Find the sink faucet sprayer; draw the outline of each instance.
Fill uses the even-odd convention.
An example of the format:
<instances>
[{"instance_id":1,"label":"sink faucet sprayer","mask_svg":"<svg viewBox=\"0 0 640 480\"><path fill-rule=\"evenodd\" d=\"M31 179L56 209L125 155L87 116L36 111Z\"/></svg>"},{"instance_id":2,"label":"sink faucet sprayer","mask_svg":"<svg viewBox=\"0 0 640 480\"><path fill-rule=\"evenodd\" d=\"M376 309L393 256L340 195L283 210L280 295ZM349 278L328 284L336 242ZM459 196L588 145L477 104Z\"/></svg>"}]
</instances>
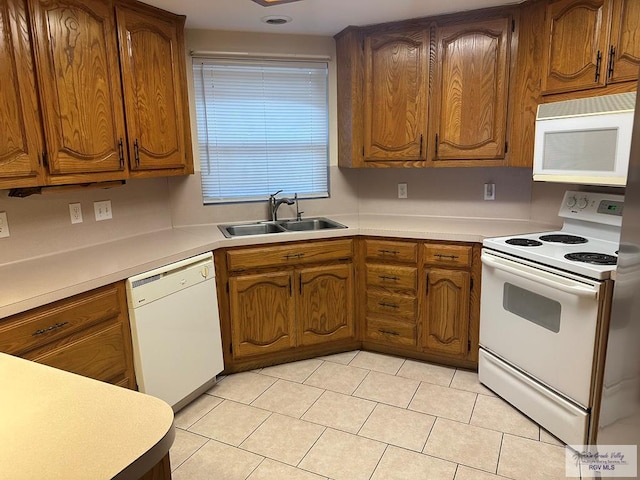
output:
<instances>
[{"instance_id":1,"label":"sink faucet sprayer","mask_svg":"<svg viewBox=\"0 0 640 480\"><path fill-rule=\"evenodd\" d=\"M269 196L269 202L271 221L277 221L277 211L281 204L285 203L288 205L292 205L297 202L289 198L285 197L276 200L276 196L284 190L280 190Z\"/></svg>"}]
</instances>

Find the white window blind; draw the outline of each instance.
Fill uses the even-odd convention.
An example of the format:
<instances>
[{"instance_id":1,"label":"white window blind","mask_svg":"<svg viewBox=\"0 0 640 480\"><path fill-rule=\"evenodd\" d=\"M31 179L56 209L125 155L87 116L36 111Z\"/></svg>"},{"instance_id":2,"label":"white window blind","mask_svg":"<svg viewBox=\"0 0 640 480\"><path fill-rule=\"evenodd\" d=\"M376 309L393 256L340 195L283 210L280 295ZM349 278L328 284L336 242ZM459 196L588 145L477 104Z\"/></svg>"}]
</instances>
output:
<instances>
[{"instance_id":1,"label":"white window blind","mask_svg":"<svg viewBox=\"0 0 640 480\"><path fill-rule=\"evenodd\" d=\"M328 123L327 62L292 62L260 60L238 60L193 58L197 124L204 203L220 203L265 200L270 194L282 189L286 196L297 193L300 198L328 197Z\"/></svg>"}]
</instances>

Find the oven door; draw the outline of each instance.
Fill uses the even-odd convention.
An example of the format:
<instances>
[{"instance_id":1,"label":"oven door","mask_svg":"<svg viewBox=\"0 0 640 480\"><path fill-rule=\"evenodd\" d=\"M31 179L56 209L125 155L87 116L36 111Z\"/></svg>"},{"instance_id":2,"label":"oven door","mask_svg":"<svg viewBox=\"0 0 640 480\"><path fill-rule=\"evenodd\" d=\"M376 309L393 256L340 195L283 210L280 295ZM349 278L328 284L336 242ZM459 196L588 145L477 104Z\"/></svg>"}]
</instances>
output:
<instances>
[{"instance_id":1,"label":"oven door","mask_svg":"<svg viewBox=\"0 0 640 480\"><path fill-rule=\"evenodd\" d=\"M599 297L601 283L568 274L560 274L529 262L511 259L499 253L484 249L482 255L482 279L480 337L480 346L506 361L585 408L590 408L590 391L595 345Z\"/></svg>"}]
</instances>

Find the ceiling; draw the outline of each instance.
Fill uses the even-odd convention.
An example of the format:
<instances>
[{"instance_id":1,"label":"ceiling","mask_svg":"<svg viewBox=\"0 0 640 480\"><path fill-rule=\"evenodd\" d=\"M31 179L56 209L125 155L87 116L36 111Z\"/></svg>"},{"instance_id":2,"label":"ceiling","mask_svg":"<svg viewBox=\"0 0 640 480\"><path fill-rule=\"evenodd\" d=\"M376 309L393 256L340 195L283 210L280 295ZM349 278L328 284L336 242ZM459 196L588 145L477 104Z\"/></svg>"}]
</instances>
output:
<instances>
[{"instance_id":1,"label":"ceiling","mask_svg":"<svg viewBox=\"0 0 640 480\"><path fill-rule=\"evenodd\" d=\"M519 3L523 0L323 0L304 0L297 2L264 7L250 0L142 0L146 3L177 13L187 15L186 29L203 29L296 34L321 35L332 36L350 25L363 25L484 8L494 6ZM262 22L261 17L272 16L288 16L293 19L290 23L279 25L270 25Z\"/></svg>"}]
</instances>

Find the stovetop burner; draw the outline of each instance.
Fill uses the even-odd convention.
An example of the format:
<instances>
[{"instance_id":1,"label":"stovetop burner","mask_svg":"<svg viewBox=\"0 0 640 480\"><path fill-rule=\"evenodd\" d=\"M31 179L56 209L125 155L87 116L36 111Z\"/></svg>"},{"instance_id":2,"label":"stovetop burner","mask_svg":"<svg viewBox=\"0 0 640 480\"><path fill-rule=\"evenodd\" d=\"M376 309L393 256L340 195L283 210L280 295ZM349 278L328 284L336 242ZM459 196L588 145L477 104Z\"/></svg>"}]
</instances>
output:
<instances>
[{"instance_id":1,"label":"stovetop burner","mask_svg":"<svg viewBox=\"0 0 640 480\"><path fill-rule=\"evenodd\" d=\"M544 245L539 241L534 239L522 238L513 238L505 241L505 243L512 245L519 246L530 247L534 247Z\"/></svg>"},{"instance_id":2,"label":"stovetop burner","mask_svg":"<svg viewBox=\"0 0 640 480\"><path fill-rule=\"evenodd\" d=\"M564 257L569 260L588 263L598 265L617 265L617 257L612 255L590 252L577 252L566 254Z\"/></svg>"},{"instance_id":3,"label":"stovetop burner","mask_svg":"<svg viewBox=\"0 0 640 480\"><path fill-rule=\"evenodd\" d=\"M548 242L568 244L578 244L587 243L588 241L586 238L578 236L566 234L552 234L548 235L544 235L539 237L540 240Z\"/></svg>"}]
</instances>

